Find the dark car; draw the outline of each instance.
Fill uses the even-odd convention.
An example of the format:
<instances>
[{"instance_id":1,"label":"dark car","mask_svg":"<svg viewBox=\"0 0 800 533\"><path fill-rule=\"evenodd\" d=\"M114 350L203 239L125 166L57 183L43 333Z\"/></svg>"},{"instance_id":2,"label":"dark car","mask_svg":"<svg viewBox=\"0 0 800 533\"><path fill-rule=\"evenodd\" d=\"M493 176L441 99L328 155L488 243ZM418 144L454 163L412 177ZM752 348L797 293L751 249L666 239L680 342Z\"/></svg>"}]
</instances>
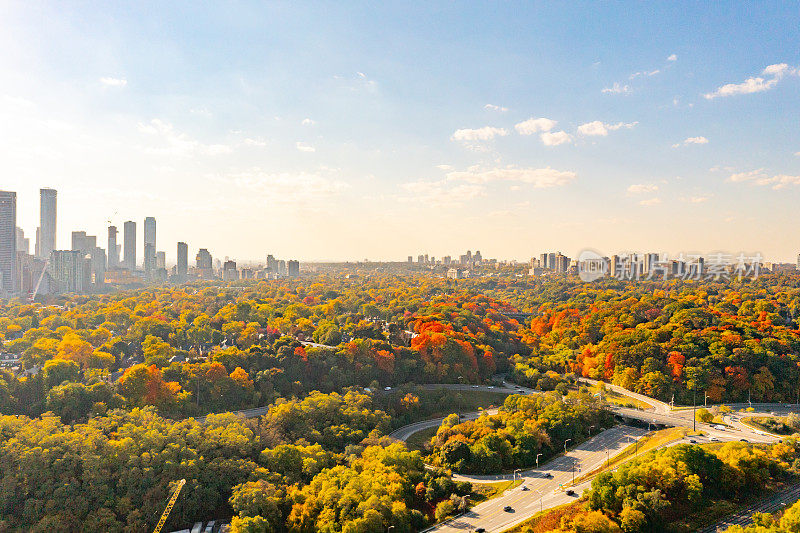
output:
<instances>
[{"instance_id":1,"label":"dark car","mask_svg":"<svg viewBox=\"0 0 800 533\"><path fill-rule=\"evenodd\" d=\"M528 487L523 485L521 488L522 491L529 491L529 488Z\"/></svg>"},{"instance_id":2,"label":"dark car","mask_svg":"<svg viewBox=\"0 0 800 533\"><path fill-rule=\"evenodd\" d=\"M544 475L544 477L549 479L553 477L553 476L550 472L546 472Z\"/></svg>"},{"instance_id":3,"label":"dark car","mask_svg":"<svg viewBox=\"0 0 800 533\"><path fill-rule=\"evenodd\" d=\"M743 442L750 442L747 439L743 438L741 438L740 441Z\"/></svg>"},{"instance_id":4,"label":"dark car","mask_svg":"<svg viewBox=\"0 0 800 533\"><path fill-rule=\"evenodd\" d=\"M486 532L485 528L481 528L474 529L475 533L484 533Z\"/></svg>"},{"instance_id":5,"label":"dark car","mask_svg":"<svg viewBox=\"0 0 800 533\"><path fill-rule=\"evenodd\" d=\"M515 510L510 506L505 506L503 510L506 512L512 512Z\"/></svg>"},{"instance_id":6,"label":"dark car","mask_svg":"<svg viewBox=\"0 0 800 533\"><path fill-rule=\"evenodd\" d=\"M695 444L698 442L694 439L689 439L689 442L693 444Z\"/></svg>"},{"instance_id":7,"label":"dark car","mask_svg":"<svg viewBox=\"0 0 800 533\"><path fill-rule=\"evenodd\" d=\"M570 489L569 488L566 492L566 495L570 496L574 496L576 494L574 490Z\"/></svg>"}]
</instances>

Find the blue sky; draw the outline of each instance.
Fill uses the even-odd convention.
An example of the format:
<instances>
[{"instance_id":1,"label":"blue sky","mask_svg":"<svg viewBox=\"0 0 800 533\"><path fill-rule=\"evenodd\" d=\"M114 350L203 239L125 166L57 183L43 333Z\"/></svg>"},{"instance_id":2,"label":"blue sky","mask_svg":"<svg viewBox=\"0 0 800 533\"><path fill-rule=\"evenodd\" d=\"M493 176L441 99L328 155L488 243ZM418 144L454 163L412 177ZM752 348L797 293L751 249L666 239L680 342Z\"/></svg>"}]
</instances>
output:
<instances>
[{"instance_id":1,"label":"blue sky","mask_svg":"<svg viewBox=\"0 0 800 533\"><path fill-rule=\"evenodd\" d=\"M574 255L587 246L609 254L624 250L679 252L759 252L774 259L793 260L800 249L795 214L800 184L800 46L800 5L788 2L736 3L354 3L64 3L9 3L0 6L0 114L0 156L5 188L18 191L19 224L33 237L38 219L38 188L50 186L59 189L59 244L67 247L70 230L81 229L104 236L106 221L158 219L158 247L173 259L176 240L187 240L191 251L207 246L215 256L262 260L266 253L303 259L402 259L408 254L454 255L479 248L485 256L524 260L547 249Z\"/></svg>"}]
</instances>

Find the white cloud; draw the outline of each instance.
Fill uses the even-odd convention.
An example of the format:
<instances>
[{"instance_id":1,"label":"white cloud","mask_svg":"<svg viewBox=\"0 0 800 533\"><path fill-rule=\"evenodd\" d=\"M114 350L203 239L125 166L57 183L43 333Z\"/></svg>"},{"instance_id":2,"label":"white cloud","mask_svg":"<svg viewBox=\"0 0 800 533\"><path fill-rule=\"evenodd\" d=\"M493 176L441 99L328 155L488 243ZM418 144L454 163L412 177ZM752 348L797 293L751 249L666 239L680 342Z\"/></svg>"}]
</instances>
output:
<instances>
[{"instance_id":1,"label":"white cloud","mask_svg":"<svg viewBox=\"0 0 800 533\"><path fill-rule=\"evenodd\" d=\"M439 170L449 171L454 169L454 167L450 165L446 164L439 164L441 165L436 165L436 168L441 169Z\"/></svg>"},{"instance_id":2,"label":"white cloud","mask_svg":"<svg viewBox=\"0 0 800 533\"><path fill-rule=\"evenodd\" d=\"M321 171L293 173L285 172L269 172L257 167L246 171L226 175L220 180L224 183L231 183L254 194L264 196L268 202L275 202L290 206L319 203L347 189L349 185L334 178Z\"/></svg>"},{"instance_id":3,"label":"white cloud","mask_svg":"<svg viewBox=\"0 0 800 533\"><path fill-rule=\"evenodd\" d=\"M175 130L172 124L158 119L153 119L148 123L139 123L137 127L138 131L151 137L156 141L155 145L144 147L145 154L186 157L199 154L215 156L233 153L233 147L225 144L205 144Z\"/></svg>"},{"instance_id":4,"label":"white cloud","mask_svg":"<svg viewBox=\"0 0 800 533\"><path fill-rule=\"evenodd\" d=\"M602 89L602 93L613 94L622 94L630 92L631 89L629 85L622 85L616 82L611 87Z\"/></svg>"},{"instance_id":5,"label":"white cloud","mask_svg":"<svg viewBox=\"0 0 800 533\"><path fill-rule=\"evenodd\" d=\"M485 104L484 109L501 112L507 112L508 108L491 104Z\"/></svg>"},{"instance_id":6,"label":"white cloud","mask_svg":"<svg viewBox=\"0 0 800 533\"><path fill-rule=\"evenodd\" d=\"M706 196L690 196L692 197L687 197L681 198L682 201L687 203L696 204L702 203L706 202L709 198Z\"/></svg>"},{"instance_id":7,"label":"white cloud","mask_svg":"<svg viewBox=\"0 0 800 533\"><path fill-rule=\"evenodd\" d=\"M659 189L658 185L654 184L633 184L628 187L627 191L629 195L651 193L656 191Z\"/></svg>"},{"instance_id":8,"label":"white cloud","mask_svg":"<svg viewBox=\"0 0 800 533\"><path fill-rule=\"evenodd\" d=\"M455 171L447 174L447 181L464 181L469 183L480 184L499 181L519 182L532 185L536 188L546 188L563 186L574 180L577 176L575 172L567 171L560 171L549 167L543 168L522 168L510 166L502 168L482 169L474 166L464 171Z\"/></svg>"},{"instance_id":9,"label":"white cloud","mask_svg":"<svg viewBox=\"0 0 800 533\"><path fill-rule=\"evenodd\" d=\"M656 70L648 71L642 71L634 73L629 76L629 80L632 80L638 77L648 77L656 75L662 72L658 69L654 69Z\"/></svg>"},{"instance_id":10,"label":"white cloud","mask_svg":"<svg viewBox=\"0 0 800 533\"><path fill-rule=\"evenodd\" d=\"M640 201L639 204L643 206L652 206L660 204L661 202L660 198L656 197L652 198Z\"/></svg>"},{"instance_id":11,"label":"white cloud","mask_svg":"<svg viewBox=\"0 0 800 533\"><path fill-rule=\"evenodd\" d=\"M402 184L401 188L411 195L398 198L402 202L419 204L424 207L457 207L468 201L485 194L485 186L473 184L461 184L450 186L445 179L440 181L419 181Z\"/></svg>"},{"instance_id":12,"label":"white cloud","mask_svg":"<svg viewBox=\"0 0 800 533\"><path fill-rule=\"evenodd\" d=\"M549 132L545 132L540 135L541 140L545 146L555 146L563 144L572 142L572 136L566 132L562 130L563 131Z\"/></svg>"},{"instance_id":13,"label":"white cloud","mask_svg":"<svg viewBox=\"0 0 800 533\"><path fill-rule=\"evenodd\" d=\"M515 128L518 133L522 135L531 135L540 132L546 132L552 130L558 122L547 118L531 118L527 120L516 124Z\"/></svg>"},{"instance_id":14,"label":"white cloud","mask_svg":"<svg viewBox=\"0 0 800 533\"><path fill-rule=\"evenodd\" d=\"M667 57L667 61L669 61L673 62L677 60L677 55L674 53Z\"/></svg>"},{"instance_id":15,"label":"white cloud","mask_svg":"<svg viewBox=\"0 0 800 533\"><path fill-rule=\"evenodd\" d=\"M304 125L314 125L315 123L315 121L309 118L306 118L302 120L301 124Z\"/></svg>"},{"instance_id":16,"label":"white cloud","mask_svg":"<svg viewBox=\"0 0 800 533\"><path fill-rule=\"evenodd\" d=\"M681 146L686 146L692 144L706 144L709 142L708 139L703 136L699 136L695 137L690 137L686 139L680 143L673 144L672 147L677 148Z\"/></svg>"},{"instance_id":17,"label":"white cloud","mask_svg":"<svg viewBox=\"0 0 800 533\"><path fill-rule=\"evenodd\" d=\"M728 180L732 182L749 182L758 186L770 186L776 190L782 189L792 185L800 185L800 175L792 175L780 174L771 176L761 169L751 171L732 174Z\"/></svg>"},{"instance_id":18,"label":"white cloud","mask_svg":"<svg viewBox=\"0 0 800 533\"><path fill-rule=\"evenodd\" d=\"M614 124L604 123L600 121L595 121L583 124L578 127L578 133L585 136L607 136L609 131L615 131L623 128L630 129L637 125L639 122L625 123L621 122Z\"/></svg>"},{"instance_id":19,"label":"white cloud","mask_svg":"<svg viewBox=\"0 0 800 533\"><path fill-rule=\"evenodd\" d=\"M105 77L100 77L100 81L104 86L109 87L117 87L119 88L127 86L127 80L123 78Z\"/></svg>"},{"instance_id":20,"label":"white cloud","mask_svg":"<svg viewBox=\"0 0 800 533\"><path fill-rule=\"evenodd\" d=\"M314 152L316 151L314 147L313 146L303 142L300 141L296 142L296 149L302 152Z\"/></svg>"},{"instance_id":21,"label":"white cloud","mask_svg":"<svg viewBox=\"0 0 800 533\"><path fill-rule=\"evenodd\" d=\"M243 142L245 146L253 146L262 147L267 145L266 141L261 139L245 138Z\"/></svg>"},{"instance_id":22,"label":"white cloud","mask_svg":"<svg viewBox=\"0 0 800 533\"><path fill-rule=\"evenodd\" d=\"M467 128L463 129L459 129L454 132L451 139L455 141L483 141L490 140L497 136L508 136L508 131L502 128L500 128L487 126L482 128L472 129Z\"/></svg>"},{"instance_id":23,"label":"white cloud","mask_svg":"<svg viewBox=\"0 0 800 533\"><path fill-rule=\"evenodd\" d=\"M785 63L768 65L761 73L765 78L760 76L756 77L751 77L740 83L732 83L724 85L712 92L704 95L705 98L710 100L719 97L725 97L743 94L749 94L766 91L772 88L787 74L797 73L797 69Z\"/></svg>"}]
</instances>

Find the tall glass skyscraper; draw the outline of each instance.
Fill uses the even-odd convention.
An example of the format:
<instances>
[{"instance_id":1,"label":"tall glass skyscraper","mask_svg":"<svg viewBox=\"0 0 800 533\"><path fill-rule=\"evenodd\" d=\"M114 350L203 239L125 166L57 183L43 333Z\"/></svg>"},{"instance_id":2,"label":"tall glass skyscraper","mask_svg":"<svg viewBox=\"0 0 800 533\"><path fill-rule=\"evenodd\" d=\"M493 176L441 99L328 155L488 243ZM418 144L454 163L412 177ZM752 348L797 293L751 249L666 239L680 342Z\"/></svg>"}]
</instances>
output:
<instances>
[{"instance_id":1,"label":"tall glass skyscraper","mask_svg":"<svg viewBox=\"0 0 800 533\"><path fill-rule=\"evenodd\" d=\"M6 191L0 191L0 287L4 292L11 293L16 291L15 275L16 257L17 246L16 245L16 192Z\"/></svg>"},{"instance_id":2,"label":"tall glass skyscraper","mask_svg":"<svg viewBox=\"0 0 800 533\"><path fill-rule=\"evenodd\" d=\"M51 253L56 247L57 204L57 191L53 189L45 188L40 190L40 222L38 234L38 244L36 252L40 258L49 259Z\"/></svg>"},{"instance_id":3,"label":"tall glass skyscraper","mask_svg":"<svg viewBox=\"0 0 800 533\"><path fill-rule=\"evenodd\" d=\"M123 266L127 269L132 272L136 270L136 222L132 221L125 221L123 231L123 254L124 252Z\"/></svg>"}]
</instances>

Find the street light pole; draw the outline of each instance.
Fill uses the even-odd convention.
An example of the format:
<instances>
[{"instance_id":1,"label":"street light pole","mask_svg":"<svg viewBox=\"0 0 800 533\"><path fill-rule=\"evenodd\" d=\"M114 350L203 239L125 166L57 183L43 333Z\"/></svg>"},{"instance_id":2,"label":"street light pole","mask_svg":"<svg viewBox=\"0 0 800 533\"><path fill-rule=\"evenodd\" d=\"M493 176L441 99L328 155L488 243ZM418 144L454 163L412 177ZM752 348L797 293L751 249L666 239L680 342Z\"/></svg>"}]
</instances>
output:
<instances>
[{"instance_id":1,"label":"street light pole","mask_svg":"<svg viewBox=\"0 0 800 533\"><path fill-rule=\"evenodd\" d=\"M564 443L564 452L566 455L567 451L567 443L571 441L573 439L566 439Z\"/></svg>"},{"instance_id":2,"label":"street light pole","mask_svg":"<svg viewBox=\"0 0 800 533\"><path fill-rule=\"evenodd\" d=\"M543 493L542 491L537 489L536 492L539 493L540 499L540 513L543 512L543 501L542 503L543 497Z\"/></svg>"},{"instance_id":3,"label":"street light pole","mask_svg":"<svg viewBox=\"0 0 800 533\"><path fill-rule=\"evenodd\" d=\"M516 477L517 473L521 472L521 470L520 469L516 469L515 471L514 469L512 480L512 486L515 481L516 481Z\"/></svg>"},{"instance_id":4,"label":"street light pole","mask_svg":"<svg viewBox=\"0 0 800 533\"><path fill-rule=\"evenodd\" d=\"M693 431L696 432L696 392L693 387Z\"/></svg>"},{"instance_id":5,"label":"street light pole","mask_svg":"<svg viewBox=\"0 0 800 533\"><path fill-rule=\"evenodd\" d=\"M704 392L704 407L707 407L707 401L708 397L707 393Z\"/></svg>"},{"instance_id":6,"label":"street light pole","mask_svg":"<svg viewBox=\"0 0 800 533\"><path fill-rule=\"evenodd\" d=\"M536 466L537 470L539 466L539 457L543 455L542 453L538 453L536 457Z\"/></svg>"}]
</instances>

